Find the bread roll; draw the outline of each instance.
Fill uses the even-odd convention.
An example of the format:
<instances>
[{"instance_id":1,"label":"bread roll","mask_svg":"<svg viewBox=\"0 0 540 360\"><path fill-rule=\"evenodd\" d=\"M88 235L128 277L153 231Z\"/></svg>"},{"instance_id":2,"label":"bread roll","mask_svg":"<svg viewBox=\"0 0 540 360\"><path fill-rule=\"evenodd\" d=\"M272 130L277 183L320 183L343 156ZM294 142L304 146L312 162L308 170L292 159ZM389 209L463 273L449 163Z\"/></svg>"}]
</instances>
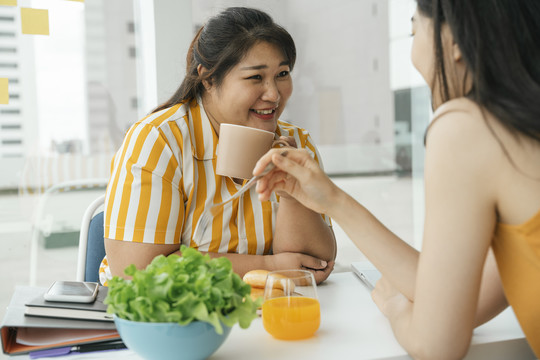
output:
<instances>
[{"instance_id":1,"label":"bread roll","mask_svg":"<svg viewBox=\"0 0 540 360\"><path fill-rule=\"evenodd\" d=\"M253 270L246 273L243 278L243 281L252 286L252 288L259 288L264 289L269 271L267 270ZM278 278L281 281L275 281L273 287L278 289L285 290L289 293L294 292L295 286L294 282L285 276L278 274L273 274L274 279Z\"/></svg>"},{"instance_id":2,"label":"bread roll","mask_svg":"<svg viewBox=\"0 0 540 360\"><path fill-rule=\"evenodd\" d=\"M258 299L259 297L263 297L264 295L264 289L262 288L252 287L251 290L251 297L254 301ZM284 292L280 289L274 288L272 291L271 297L276 297L285 296Z\"/></svg>"},{"instance_id":3,"label":"bread roll","mask_svg":"<svg viewBox=\"0 0 540 360\"><path fill-rule=\"evenodd\" d=\"M250 295L251 297L254 301L258 299L259 297L263 297L264 295L264 289L260 288L253 287L252 286Z\"/></svg>"},{"instance_id":4,"label":"bread roll","mask_svg":"<svg viewBox=\"0 0 540 360\"><path fill-rule=\"evenodd\" d=\"M265 284L266 282L266 278L269 271L265 270L253 270L246 273L243 278L243 281L252 286L252 288L260 288L264 289Z\"/></svg>"}]
</instances>

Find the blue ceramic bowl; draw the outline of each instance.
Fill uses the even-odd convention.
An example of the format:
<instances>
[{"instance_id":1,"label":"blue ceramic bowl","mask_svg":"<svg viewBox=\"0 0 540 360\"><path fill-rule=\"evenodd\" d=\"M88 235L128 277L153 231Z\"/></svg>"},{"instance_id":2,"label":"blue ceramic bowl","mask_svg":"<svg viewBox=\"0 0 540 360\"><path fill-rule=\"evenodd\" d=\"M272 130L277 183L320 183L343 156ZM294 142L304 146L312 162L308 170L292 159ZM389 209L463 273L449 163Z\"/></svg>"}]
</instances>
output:
<instances>
[{"instance_id":1,"label":"blue ceramic bowl","mask_svg":"<svg viewBox=\"0 0 540 360\"><path fill-rule=\"evenodd\" d=\"M132 350L145 359L150 360L166 360L170 359L187 360L193 360L206 359L218 349L229 335L231 328L224 326L222 335L217 334L213 326L207 323L197 321L184 326L179 325L176 323L164 323L138 322L122 319L115 316L114 320L118 331L123 341L128 348Z\"/></svg>"}]
</instances>

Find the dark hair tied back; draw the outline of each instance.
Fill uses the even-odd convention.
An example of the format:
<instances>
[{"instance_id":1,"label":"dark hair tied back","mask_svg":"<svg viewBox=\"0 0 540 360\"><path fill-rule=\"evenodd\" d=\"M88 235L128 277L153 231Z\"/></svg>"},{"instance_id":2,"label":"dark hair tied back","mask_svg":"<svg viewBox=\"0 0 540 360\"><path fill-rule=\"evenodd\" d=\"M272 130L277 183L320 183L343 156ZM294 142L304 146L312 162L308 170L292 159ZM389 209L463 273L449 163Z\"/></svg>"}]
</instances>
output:
<instances>
[{"instance_id":1,"label":"dark hair tied back","mask_svg":"<svg viewBox=\"0 0 540 360\"><path fill-rule=\"evenodd\" d=\"M154 112L199 97L204 91L203 81L208 81L212 84L219 87L227 73L241 60L254 45L262 41L276 45L281 49L292 71L296 58L296 50L294 42L289 33L282 27L275 23L269 15L260 10L242 7L231 7L213 17L198 31L193 40L188 51L186 61L186 75L182 83L173 96L163 104L157 107ZM199 64L205 68L205 72L199 76L198 69Z\"/></svg>"}]
</instances>

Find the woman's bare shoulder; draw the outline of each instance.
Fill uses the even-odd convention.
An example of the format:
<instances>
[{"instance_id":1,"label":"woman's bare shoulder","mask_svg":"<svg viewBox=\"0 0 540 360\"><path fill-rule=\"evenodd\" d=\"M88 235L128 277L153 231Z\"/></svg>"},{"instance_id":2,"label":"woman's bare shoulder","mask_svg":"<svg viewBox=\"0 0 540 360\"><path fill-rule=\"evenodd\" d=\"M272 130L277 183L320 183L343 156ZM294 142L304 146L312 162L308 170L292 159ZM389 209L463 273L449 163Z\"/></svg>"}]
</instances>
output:
<instances>
[{"instance_id":1,"label":"woman's bare shoulder","mask_svg":"<svg viewBox=\"0 0 540 360\"><path fill-rule=\"evenodd\" d=\"M426 151L430 160L455 163L460 165L455 171L465 171L472 173L479 171L492 175L501 159L502 152L496 138L493 134L494 127L496 122L490 113L481 109L477 104L470 100L462 98L452 100L442 105L435 111L433 120L426 135Z\"/></svg>"},{"instance_id":2,"label":"woman's bare shoulder","mask_svg":"<svg viewBox=\"0 0 540 360\"><path fill-rule=\"evenodd\" d=\"M460 193L488 204L492 204L494 200L497 186L493 180L497 175L497 169L501 158L500 154L501 150L491 132L485 116L490 116L481 110L479 106L467 99L457 99L448 102L438 108L434 114L434 119L427 133L426 140L425 168L426 184L431 184L431 190L435 184L445 184L451 187L459 183Z\"/></svg>"},{"instance_id":3,"label":"woman's bare shoulder","mask_svg":"<svg viewBox=\"0 0 540 360\"><path fill-rule=\"evenodd\" d=\"M486 140L491 139L488 122L491 122L491 116L487 111L483 111L481 107L473 101L465 98L458 98L447 102L438 107L434 113L433 118L428 131L427 140L434 138L445 141L456 142L455 145L468 141L477 142L482 138L486 137Z\"/></svg>"},{"instance_id":4,"label":"woman's bare shoulder","mask_svg":"<svg viewBox=\"0 0 540 360\"><path fill-rule=\"evenodd\" d=\"M437 119L446 115L451 114L461 113L461 116L465 115L472 116L482 116L482 111L479 105L473 101L466 98L462 97L447 101L437 108L433 115L433 121L437 120Z\"/></svg>"}]
</instances>

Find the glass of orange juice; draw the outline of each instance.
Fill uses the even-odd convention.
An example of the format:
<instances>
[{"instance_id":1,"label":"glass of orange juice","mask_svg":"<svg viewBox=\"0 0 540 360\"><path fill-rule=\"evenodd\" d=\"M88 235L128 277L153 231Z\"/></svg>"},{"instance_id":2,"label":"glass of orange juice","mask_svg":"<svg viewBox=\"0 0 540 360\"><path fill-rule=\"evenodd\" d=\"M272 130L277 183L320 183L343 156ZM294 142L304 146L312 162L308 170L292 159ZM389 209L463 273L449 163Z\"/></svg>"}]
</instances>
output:
<instances>
[{"instance_id":1,"label":"glass of orange juice","mask_svg":"<svg viewBox=\"0 0 540 360\"><path fill-rule=\"evenodd\" d=\"M295 340L309 338L316 332L320 324L320 305L317 296L316 282L311 272L304 270L284 270L278 271L270 272L267 277L264 294L264 301L262 307L262 317L263 325L267 332L276 338L286 340Z\"/></svg>"}]
</instances>

